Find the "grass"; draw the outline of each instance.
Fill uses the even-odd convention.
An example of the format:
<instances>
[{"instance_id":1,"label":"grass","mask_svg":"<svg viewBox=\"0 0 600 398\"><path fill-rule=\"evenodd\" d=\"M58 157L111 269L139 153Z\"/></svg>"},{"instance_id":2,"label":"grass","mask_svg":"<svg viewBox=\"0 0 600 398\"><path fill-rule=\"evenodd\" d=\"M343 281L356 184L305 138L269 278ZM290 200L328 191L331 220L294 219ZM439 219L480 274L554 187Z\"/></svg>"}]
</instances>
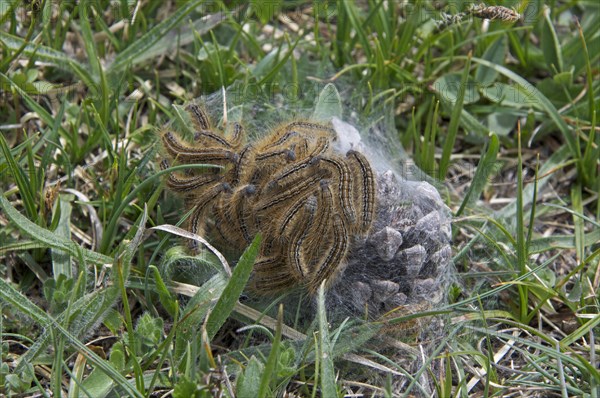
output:
<instances>
[{"instance_id":1,"label":"grass","mask_svg":"<svg viewBox=\"0 0 600 398\"><path fill-rule=\"evenodd\" d=\"M600 9L594 1L501 3L524 16L518 21L482 21L458 3L352 1L190 2L0 1L0 310L0 396L216 396L282 396L286 391L309 397L426 394L421 376L429 375L437 397L568 396L599 397L598 359L600 259L600 136L597 125L600 97ZM400 343L423 364L415 375L390 349L370 344L387 324L349 320L328 324L323 291L319 293L314 319L302 322L288 305L257 309L238 302L250 273L260 237L246 251L233 271L208 249L194 258L181 249L174 225L183 222L180 203L162 189L155 130L181 116L179 105L227 86L231 118L248 118L255 107L274 119L251 121L258 126L272 126L288 114L311 111L318 97L315 117L355 112L366 125L387 122L391 157L403 159L395 149L401 143L420 168L435 179L455 217L453 227L454 261L457 273L446 307L429 312L416 310L388 321L388 325L409 325L443 314L447 327L426 357L421 359L414 336ZM443 12L456 16L442 25Z\"/></svg>"}]
</instances>

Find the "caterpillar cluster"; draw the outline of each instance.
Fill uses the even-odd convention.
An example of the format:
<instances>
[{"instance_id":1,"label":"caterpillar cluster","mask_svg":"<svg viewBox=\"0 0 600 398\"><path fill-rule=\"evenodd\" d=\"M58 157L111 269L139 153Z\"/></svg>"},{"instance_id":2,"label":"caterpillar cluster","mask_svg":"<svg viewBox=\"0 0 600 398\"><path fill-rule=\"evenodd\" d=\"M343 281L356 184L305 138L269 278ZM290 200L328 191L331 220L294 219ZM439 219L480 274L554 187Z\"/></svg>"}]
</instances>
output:
<instances>
[{"instance_id":1,"label":"caterpillar cluster","mask_svg":"<svg viewBox=\"0 0 600 398\"><path fill-rule=\"evenodd\" d=\"M263 241L254 269L251 285L256 292L269 294L300 285L313 295L325 279L330 285L344 268L346 256L353 241L367 235L372 224L375 211L375 175L367 159L358 151L350 150L345 156L335 153L332 147L337 135L332 128L324 124L307 121L294 121L275 129L256 142L245 143L245 134L241 123L232 123L227 134L214 127L206 112L199 105L191 104L186 109L193 123L194 143L186 143L175 133L167 129L160 135L166 156L161 165L207 163L216 167L207 169L189 168L183 173L171 172L165 183L170 190L184 195L186 205L191 212L187 229L193 233L203 235L209 234L224 246L241 252L258 232L262 233Z\"/></svg>"}]
</instances>

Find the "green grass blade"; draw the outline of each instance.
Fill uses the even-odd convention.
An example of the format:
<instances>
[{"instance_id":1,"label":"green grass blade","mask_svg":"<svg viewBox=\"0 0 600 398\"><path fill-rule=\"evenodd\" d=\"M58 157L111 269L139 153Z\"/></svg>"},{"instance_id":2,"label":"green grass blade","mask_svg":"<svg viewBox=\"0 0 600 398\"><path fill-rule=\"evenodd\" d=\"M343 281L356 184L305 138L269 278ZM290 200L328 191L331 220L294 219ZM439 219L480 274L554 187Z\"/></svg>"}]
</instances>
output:
<instances>
[{"instance_id":1,"label":"green grass blade","mask_svg":"<svg viewBox=\"0 0 600 398\"><path fill-rule=\"evenodd\" d=\"M0 30L0 42L9 49L13 51L16 51L24 45L23 54L24 54L30 57L35 57L40 60L51 63L62 69L69 71L85 71L85 66L81 64L61 51L57 51L51 48L39 44L35 45L27 42L21 38L7 33L3 30ZM85 74L89 77L88 73Z\"/></svg>"},{"instance_id":2,"label":"green grass blade","mask_svg":"<svg viewBox=\"0 0 600 398\"><path fill-rule=\"evenodd\" d=\"M56 319L57 322L62 324L66 322L67 315L69 315L69 332L75 336L79 337L83 336L107 315L116 303L117 299L118 290L113 287L101 290L97 290L85 295L70 305L69 314L65 310ZM52 343L52 330L46 329L41 334L35 342L20 359L16 369L17 371L21 371L26 364L31 363Z\"/></svg>"},{"instance_id":3,"label":"green grass blade","mask_svg":"<svg viewBox=\"0 0 600 398\"><path fill-rule=\"evenodd\" d=\"M107 125L109 114L109 95L110 91L106 79L104 69L100 61L100 57L96 48L96 43L94 39L92 29L90 23L92 16L88 14L88 11L92 9L92 2L88 0L84 0L79 6L81 29L85 48L90 64L92 75L92 77L97 79L96 83L98 86L97 94L99 94L101 100L100 115L103 125Z\"/></svg>"},{"instance_id":4,"label":"green grass blade","mask_svg":"<svg viewBox=\"0 0 600 398\"><path fill-rule=\"evenodd\" d=\"M243 253L218 301L208 317L206 329L210 340L212 340L233 310L237 302L247 283L260 247L261 241L260 235L257 235L253 241Z\"/></svg>"},{"instance_id":5,"label":"green grass blade","mask_svg":"<svg viewBox=\"0 0 600 398\"><path fill-rule=\"evenodd\" d=\"M32 136L27 138L21 143L16 145L12 148L10 148L10 152L14 158L18 154L24 150L28 150L30 145L38 136ZM0 151L0 167L0 171L4 171L8 166L4 163L6 162L3 151ZM33 148L36 151L40 149L38 146L40 140L37 141L39 142L35 144ZM42 136L42 138L49 138L46 136ZM18 163L24 163L24 160L23 160Z\"/></svg>"},{"instance_id":6,"label":"green grass blade","mask_svg":"<svg viewBox=\"0 0 600 398\"><path fill-rule=\"evenodd\" d=\"M127 268L129 268L118 258L113 267L113 279L116 279L118 288L121 294L121 299L123 306L123 311L128 338L127 342L130 352L135 352L135 346L136 339L131 312L131 308L129 304L129 298L125 284ZM140 391L144 391L144 386L141 367L137 356L133 355L130 357L132 368L133 366L136 389Z\"/></svg>"},{"instance_id":7,"label":"green grass blade","mask_svg":"<svg viewBox=\"0 0 600 398\"><path fill-rule=\"evenodd\" d=\"M45 229L40 227L25 217L14 208L7 199L0 195L0 206L11 221L21 230L26 234L52 248L64 251L78 258L81 256L84 260L96 264L111 264L113 260L112 258L81 247L81 246L69 240L63 239L51 232Z\"/></svg>"},{"instance_id":8,"label":"green grass blade","mask_svg":"<svg viewBox=\"0 0 600 398\"><path fill-rule=\"evenodd\" d=\"M213 64L216 65L216 72L220 80L218 85L222 88L226 86L226 82L224 80L226 77L223 61L219 44L215 36L213 31L211 29L210 34L215 49L213 52L209 52L213 61Z\"/></svg>"},{"instance_id":9,"label":"green grass blade","mask_svg":"<svg viewBox=\"0 0 600 398\"><path fill-rule=\"evenodd\" d=\"M287 62L287 61L292 54L298 43L300 42L301 36L290 46L289 45L286 52L280 60L269 68L267 73L263 77L258 76L256 77L261 79L259 81L256 85L260 87L274 79L275 75L280 72ZM258 64L254 71L255 72L259 72ZM277 58L278 57L273 57L273 63ZM273 54L279 54L278 53L271 53ZM266 61L267 57L264 58Z\"/></svg>"},{"instance_id":10,"label":"green grass blade","mask_svg":"<svg viewBox=\"0 0 600 398\"><path fill-rule=\"evenodd\" d=\"M273 380L276 380L276 369L279 357L282 336L283 316L283 305L280 304L278 312L276 331L268 358L261 376L258 394L258 398L265 398L269 392L269 386Z\"/></svg>"},{"instance_id":11,"label":"green grass blade","mask_svg":"<svg viewBox=\"0 0 600 398\"><path fill-rule=\"evenodd\" d=\"M505 59L507 51L506 36L502 36L497 39L487 48L482 57L484 59L495 64L502 65ZM490 86L496 79L498 72L482 65L479 65L475 73L475 82L484 86Z\"/></svg>"},{"instance_id":12,"label":"green grass blade","mask_svg":"<svg viewBox=\"0 0 600 398\"><path fill-rule=\"evenodd\" d=\"M177 313L177 302L168 290L167 286L164 281L157 267L151 264L148 268L148 273L152 271L156 286L156 290L159 296L159 299L162 305L169 314L174 317Z\"/></svg>"},{"instance_id":13,"label":"green grass blade","mask_svg":"<svg viewBox=\"0 0 600 398\"><path fill-rule=\"evenodd\" d=\"M443 181L445 179L449 166L451 156L458 131L467 85L467 81L469 76L471 61L471 54L466 59L466 64L464 68L458 93L454 107L452 111L450 125L449 125L440 163L438 178Z\"/></svg>"},{"instance_id":14,"label":"green grass blade","mask_svg":"<svg viewBox=\"0 0 600 398\"><path fill-rule=\"evenodd\" d=\"M539 153L537 159L535 170L533 185L533 197L531 201L531 208L530 212L529 223L525 245L526 252L530 254L531 244L534 233L534 228L536 216L537 202L538 188L537 186L539 178Z\"/></svg>"},{"instance_id":15,"label":"green grass blade","mask_svg":"<svg viewBox=\"0 0 600 398\"><path fill-rule=\"evenodd\" d=\"M588 118L592 119L592 116L595 112L596 108L595 104L596 100L594 93L594 89L593 85L594 81L594 77L590 60L590 56L584 34L579 21L576 20L576 22L583 51L583 54L585 61L586 78L588 105ZM595 130L592 128L592 133Z\"/></svg>"},{"instance_id":16,"label":"green grass blade","mask_svg":"<svg viewBox=\"0 0 600 398\"><path fill-rule=\"evenodd\" d=\"M580 184L575 184L571 190L571 202L573 209L573 219L576 254L576 259L579 264L585 256L585 233L583 219L576 214L584 214L584 209L582 201L582 190Z\"/></svg>"},{"instance_id":17,"label":"green grass blade","mask_svg":"<svg viewBox=\"0 0 600 398\"><path fill-rule=\"evenodd\" d=\"M279 12L282 6L282 0L271 0L267 2L263 1L255 0L250 0L250 7L252 14L258 18L262 24L265 24L274 18L276 18L276 16Z\"/></svg>"},{"instance_id":18,"label":"green grass blade","mask_svg":"<svg viewBox=\"0 0 600 398\"><path fill-rule=\"evenodd\" d=\"M147 204L145 204L143 210L133 226L130 230L127 237L129 237L132 233L133 230L135 233L131 239L132 240L126 239L122 241L120 246L120 250L122 254L121 258L125 266L128 269L134 257L137 250L143 239L147 221L148 217L148 213ZM124 275L128 276L128 272Z\"/></svg>"},{"instance_id":19,"label":"green grass blade","mask_svg":"<svg viewBox=\"0 0 600 398\"><path fill-rule=\"evenodd\" d=\"M441 381L440 385L436 388L439 396L448 396L448 397L452 395L452 368L449 353L446 353L444 358L445 368L444 377Z\"/></svg>"},{"instance_id":20,"label":"green grass blade","mask_svg":"<svg viewBox=\"0 0 600 398\"><path fill-rule=\"evenodd\" d=\"M429 133L429 137L426 137L424 144L425 149L426 147L425 166L425 170L429 170L432 175L435 168L435 151L437 134L439 127L438 121L439 113L439 109L440 103L437 99L434 105L432 118L431 121L431 127Z\"/></svg>"},{"instance_id":21,"label":"green grass blade","mask_svg":"<svg viewBox=\"0 0 600 398\"><path fill-rule=\"evenodd\" d=\"M21 46L17 49L9 56L0 61L0 70L6 70L6 66L11 64L14 60L18 58L19 56L24 50L31 38L33 34L35 25L37 21L35 20L36 16L32 14L32 20L28 23L30 24L27 31L25 38L22 42Z\"/></svg>"},{"instance_id":22,"label":"green grass blade","mask_svg":"<svg viewBox=\"0 0 600 398\"><path fill-rule=\"evenodd\" d=\"M7 76L0 71L0 77L6 80L15 90L22 98L30 108L31 110L35 111L46 124L50 126L53 126L55 122L55 118L45 109L26 92L14 82ZM62 127L59 127L59 131L66 136L68 135L67 131Z\"/></svg>"},{"instance_id":23,"label":"green grass blade","mask_svg":"<svg viewBox=\"0 0 600 398\"><path fill-rule=\"evenodd\" d=\"M565 212L569 213L580 218L585 221L588 222L597 227L600 228L600 221L595 220L593 217L589 217L579 210L579 211L572 208L559 205L551 203L546 203L545 206L560 209Z\"/></svg>"},{"instance_id":24,"label":"green grass blade","mask_svg":"<svg viewBox=\"0 0 600 398\"><path fill-rule=\"evenodd\" d=\"M118 372L106 361L101 358L89 348L75 337L55 320L35 305L26 297L16 290L8 283L3 279L0 278L0 297L4 301L10 304L16 309L30 317L42 327L50 329L59 334L65 337L68 342L78 351L87 358L88 361L98 367L108 375L131 396L142 398L142 396L130 383L127 379Z\"/></svg>"},{"instance_id":25,"label":"green grass blade","mask_svg":"<svg viewBox=\"0 0 600 398\"><path fill-rule=\"evenodd\" d=\"M461 122L466 130L471 131L483 137L487 137L492 132L474 116L464 108L461 113Z\"/></svg>"},{"instance_id":26,"label":"green grass blade","mask_svg":"<svg viewBox=\"0 0 600 398\"><path fill-rule=\"evenodd\" d=\"M202 286L190 300L182 311L179 323L177 325L177 332L175 338L175 348L173 353L176 363L183 362L187 345L191 339L195 338L203 323L206 315L210 308L211 303L219 297L226 285L226 280L223 274L218 273L206 282Z\"/></svg>"},{"instance_id":27,"label":"green grass blade","mask_svg":"<svg viewBox=\"0 0 600 398\"><path fill-rule=\"evenodd\" d=\"M136 223L137 230L134 238L130 241L124 240L120 248L122 255L119 256L112 269L113 273L112 279L117 281L117 285L120 291L123 310L127 332L129 349L135 353L135 335L132 315L129 303L129 297L126 286L126 281L128 280L131 266L131 261L142 239L147 219L147 206L144 206L144 210ZM131 356L131 360L134 370L136 386L139 391L145 391L143 373L137 356Z\"/></svg>"},{"instance_id":28,"label":"green grass blade","mask_svg":"<svg viewBox=\"0 0 600 398\"><path fill-rule=\"evenodd\" d=\"M365 53L366 58L371 61L372 55L371 43L367 37L368 32L366 32L365 28L360 21L358 14L356 3L352 1L342 1L341 4L344 8L345 14L347 15L349 23L354 32L356 36L354 40L358 39L361 44L362 49Z\"/></svg>"},{"instance_id":29,"label":"green grass blade","mask_svg":"<svg viewBox=\"0 0 600 398\"><path fill-rule=\"evenodd\" d=\"M517 208L516 219L516 242L517 264L519 272L519 277L527 273L528 258L524 222L523 187L523 165L522 161L521 132L520 125L517 126L517 143L518 147L517 156L517 181L516 204ZM520 316L520 321L525 322L528 316L528 289L526 285L518 285Z\"/></svg>"},{"instance_id":30,"label":"green grass blade","mask_svg":"<svg viewBox=\"0 0 600 398\"><path fill-rule=\"evenodd\" d=\"M499 146L499 142L498 137L494 134L492 134L486 152L479 162L472 182L459 209L456 214L457 217L461 215L464 209L473 205L474 201L476 201L487 184L491 175L496 172L496 163Z\"/></svg>"},{"instance_id":31,"label":"green grass blade","mask_svg":"<svg viewBox=\"0 0 600 398\"><path fill-rule=\"evenodd\" d=\"M29 184L33 196L37 199L43 197L43 190L44 170L38 171L36 165L34 157L34 153L32 151L31 144L27 144L25 152L26 164L26 170L22 169L25 178ZM40 219L37 215L33 220L39 221L43 223L45 220ZM40 206L36 206L36 207L42 207ZM33 205L35 206L35 202Z\"/></svg>"},{"instance_id":32,"label":"green grass blade","mask_svg":"<svg viewBox=\"0 0 600 398\"><path fill-rule=\"evenodd\" d=\"M413 47L415 32L420 24L423 22L422 19L424 8L421 1L413 3L413 9L408 14L405 21L402 24L401 34L394 52L397 57L405 56Z\"/></svg>"},{"instance_id":33,"label":"green grass blade","mask_svg":"<svg viewBox=\"0 0 600 398\"><path fill-rule=\"evenodd\" d=\"M0 247L0 255L6 255L7 253L21 251L27 251L35 249L45 249L47 246L41 242L29 241L20 240L20 241L1 246Z\"/></svg>"},{"instance_id":34,"label":"green grass blade","mask_svg":"<svg viewBox=\"0 0 600 398\"><path fill-rule=\"evenodd\" d=\"M534 239L533 238L530 244L530 253L541 253L553 249L559 249L572 250L576 248L575 236L569 235L555 235L557 236L552 236ZM587 248L600 240L600 229L597 228L584 236L584 244Z\"/></svg>"},{"instance_id":35,"label":"green grass blade","mask_svg":"<svg viewBox=\"0 0 600 398\"><path fill-rule=\"evenodd\" d=\"M9 147L2 134L0 134L0 148L8 165L8 169L9 169L19 190L27 215L33 220L37 220L38 216L36 203L34 189L23 170L17 163L12 155Z\"/></svg>"},{"instance_id":36,"label":"green grass blade","mask_svg":"<svg viewBox=\"0 0 600 398\"><path fill-rule=\"evenodd\" d=\"M526 55L526 49L522 42L524 40L518 36L518 32L513 31L509 31L508 36L511 46L511 48L519 62L525 69L528 65L528 58Z\"/></svg>"},{"instance_id":37,"label":"green grass blade","mask_svg":"<svg viewBox=\"0 0 600 398\"><path fill-rule=\"evenodd\" d=\"M100 62L100 58L96 50L96 46L90 22L92 16L87 12L91 10L92 2L88 0L82 0L78 9L79 11L79 18L81 29L82 39L87 54L87 58L90 63L90 67L92 76L98 78L103 71Z\"/></svg>"},{"instance_id":38,"label":"green grass blade","mask_svg":"<svg viewBox=\"0 0 600 398\"><path fill-rule=\"evenodd\" d=\"M558 73L565 71L564 70L564 64L562 54L561 45L559 41L552 21L550 17L550 7L544 4L541 41L542 52L551 71L553 66Z\"/></svg>"},{"instance_id":39,"label":"green grass blade","mask_svg":"<svg viewBox=\"0 0 600 398\"><path fill-rule=\"evenodd\" d=\"M205 0L194 0L182 3L181 7L167 18L153 27L141 37L117 55L114 60L108 67L109 73L116 75L121 72L126 68L136 64L138 58L151 48L156 43L172 29L176 27L184 18L201 4Z\"/></svg>"},{"instance_id":40,"label":"green grass blade","mask_svg":"<svg viewBox=\"0 0 600 398\"><path fill-rule=\"evenodd\" d=\"M583 168L586 176L585 182L593 188L594 182L596 185L600 184L600 169L598 165L600 157L600 134L596 136L597 112L594 110L591 117L591 127L588 141L585 148L583 159Z\"/></svg>"}]
</instances>

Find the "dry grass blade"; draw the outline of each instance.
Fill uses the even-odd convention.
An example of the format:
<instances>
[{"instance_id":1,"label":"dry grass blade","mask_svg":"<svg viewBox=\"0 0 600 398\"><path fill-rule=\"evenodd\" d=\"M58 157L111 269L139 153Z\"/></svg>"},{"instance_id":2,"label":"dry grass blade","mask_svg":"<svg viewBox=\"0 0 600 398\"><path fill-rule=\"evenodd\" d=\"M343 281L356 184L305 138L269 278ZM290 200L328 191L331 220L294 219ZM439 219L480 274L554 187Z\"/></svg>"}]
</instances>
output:
<instances>
[{"instance_id":1,"label":"dry grass blade","mask_svg":"<svg viewBox=\"0 0 600 398\"><path fill-rule=\"evenodd\" d=\"M494 363L497 364L510 352L516 340L508 340L504 345L497 350L493 357ZM483 367L474 372L478 375L473 377L467 384L467 391L471 392L476 385L485 378L487 372ZM516 337L520 334L520 330L514 330L512 334Z\"/></svg>"},{"instance_id":2,"label":"dry grass blade","mask_svg":"<svg viewBox=\"0 0 600 398\"><path fill-rule=\"evenodd\" d=\"M232 276L231 268L224 255L213 246L205 239L199 235L191 233L181 228L171 225L160 225L149 229L154 230L160 230L171 233L178 236L193 240L199 242L209 249L219 260L223 268L223 270L228 276Z\"/></svg>"},{"instance_id":3,"label":"dry grass blade","mask_svg":"<svg viewBox=\"0 0 600 398\"><path fill-rule=\"evenodd\" d=\"M89 213L90 221L93 227L94 233L94 245L96 250L98 250L100 241L102 240L103 230L102 224L94 207L90 203L89 205L90 199L86 195L79 191L71 188L66 188L61 190L62 192L69 193L74 195L83 202L86 209Z\"/></svg>"}]
</instances>

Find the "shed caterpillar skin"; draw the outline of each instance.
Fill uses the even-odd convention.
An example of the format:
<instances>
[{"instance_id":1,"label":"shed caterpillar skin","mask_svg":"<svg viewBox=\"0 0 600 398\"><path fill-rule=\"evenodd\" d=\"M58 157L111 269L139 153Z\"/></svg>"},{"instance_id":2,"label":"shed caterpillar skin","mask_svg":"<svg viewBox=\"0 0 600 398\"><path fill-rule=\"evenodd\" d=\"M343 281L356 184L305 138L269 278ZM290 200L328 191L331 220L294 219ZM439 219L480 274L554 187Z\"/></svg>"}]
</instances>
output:
<instances>
[{"instance_id":1,"label":"shed caterpillar skin","mask_svg":"<svg viewBox=\"0 0 600 398\"><path fill-rule=\"evenodd\" d=\"M166 185L169 189L186 197L186 206L193 211L188 226L190 232L211 235L226 252L242 252L256 234L261 233L263 241L249 288L260 294L272 294L294 287L304 288L314 295L324 279L329 286L344 269L349 248L354 240L366 236L373 222L376 201L374 173L367 159L360 152L350 151L344 156L334 152L335 131L328 125L309 121L296 120L277 127L255 142L245 143L245 130L239 122L230 123L227 129L216 128L203 108L192 103L186 107L193 125L194 142L186 142L175 132L166 129L161 135L165 158L161 165L163 169L172 164L206 163L221 166L202 173L190 168L188 173L172 172L166 179ZM192 244L191 249L197 249L197 244Z\"/></svg>"}]
</instances>

